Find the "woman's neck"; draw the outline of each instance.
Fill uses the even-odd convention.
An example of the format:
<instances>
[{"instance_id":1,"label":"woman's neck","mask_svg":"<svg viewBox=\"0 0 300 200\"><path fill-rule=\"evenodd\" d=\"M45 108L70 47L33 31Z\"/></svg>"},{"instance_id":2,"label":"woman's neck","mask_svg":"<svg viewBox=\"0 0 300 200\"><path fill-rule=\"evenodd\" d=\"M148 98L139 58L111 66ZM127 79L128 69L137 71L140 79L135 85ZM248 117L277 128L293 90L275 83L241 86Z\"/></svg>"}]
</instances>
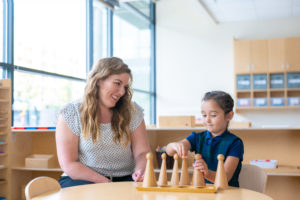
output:
<instances>
[{"instance_id":1,"label":"woman's neck","mask_svg":"<svg viewBox=\"0 0 300 200\"><path fill-rule=\"evenodd\" d=\"M112 119L112 115L113 113L111 109L107 108L100 107L99 117L100 123L110 123Z\"/></svg>"}]
</instances>

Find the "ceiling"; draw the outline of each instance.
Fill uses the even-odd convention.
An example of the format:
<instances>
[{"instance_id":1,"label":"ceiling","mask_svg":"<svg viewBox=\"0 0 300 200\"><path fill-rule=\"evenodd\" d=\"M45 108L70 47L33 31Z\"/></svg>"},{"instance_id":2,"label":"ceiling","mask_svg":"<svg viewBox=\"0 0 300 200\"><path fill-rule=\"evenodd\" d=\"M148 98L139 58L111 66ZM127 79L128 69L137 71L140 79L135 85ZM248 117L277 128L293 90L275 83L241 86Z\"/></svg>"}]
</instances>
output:
<instances>
[{"instance_id":1,"label":"ceiling","mask_svg":"<svg viewBox=\"0 0 300 200\"><path fill-rule=\"evenodd\" d=\"M201 4L216 23L243 21L265 20L270 19L279 19L295 17L300 17L300 0L198 0Z\"/></svg>"}]
</instances>

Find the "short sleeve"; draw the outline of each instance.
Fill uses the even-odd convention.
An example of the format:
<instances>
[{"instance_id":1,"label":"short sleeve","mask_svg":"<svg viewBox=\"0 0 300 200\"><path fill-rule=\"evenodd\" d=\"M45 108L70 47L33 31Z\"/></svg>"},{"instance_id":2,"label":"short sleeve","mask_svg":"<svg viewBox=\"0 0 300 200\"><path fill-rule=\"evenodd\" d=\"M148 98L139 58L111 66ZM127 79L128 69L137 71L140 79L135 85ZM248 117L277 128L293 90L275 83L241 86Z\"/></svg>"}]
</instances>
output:
<instances>
[{"instance_id":1,"label":"short sleeve","mask_svg":"<svg viewBox=\"0 0 300 200\"><path fill-rule=\"evenodd\" d=\"M129 126L131 132L132 132L137 129L143 120L144 119L144 115L143 111L144 111L137 103L133 102L133 106L136 108L132 111L132 119Z\"/></svg>"},{"instance_id":2,"label":"short sleeve","mask_svg":"<svg viewBox=\"0 0 300 200\"><path fill-rule=\"evenodd\" d=\"M227 155L227 156L231 156L239 158L242 162L243 158L244 150L243 142L239 139L238 139L234 141L231 146Z\"/></svg>"},{"instance_id":3,"label":"short sleeve","mask_svg":"<svg viewBox=\"0 0 300 200\"><path fill-rule=\"evenodd\" d=\"M192 132L192 134L185 138L188 140L191 145L191 147L190 151L192 152L196 151L196 133L194 132Z\"/></svg>"},{"instance_id":4,"label":"short sleeve","mask_svg":"<svg viewBox=\"0 0 300 200\"><path fill-rule=\"evenodd\" d=\"M70 103L66 105L60 110L60 113L63 118L65 122L69 128L75 135L80 136L81 130L80 126L80 122L79 109L78 104L72 103Z\"/></svg>"}]
</instances>

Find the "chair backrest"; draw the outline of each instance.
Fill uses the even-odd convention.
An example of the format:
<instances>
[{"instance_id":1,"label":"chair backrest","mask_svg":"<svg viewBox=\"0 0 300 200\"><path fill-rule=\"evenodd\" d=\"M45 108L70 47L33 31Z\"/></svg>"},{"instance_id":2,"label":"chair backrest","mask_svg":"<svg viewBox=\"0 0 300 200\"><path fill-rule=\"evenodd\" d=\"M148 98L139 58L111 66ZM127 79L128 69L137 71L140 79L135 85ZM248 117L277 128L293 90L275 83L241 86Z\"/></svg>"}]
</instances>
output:
<instances>
[{"instance_id":1,"label":"chair backrest","mask_svg":"<svg viewBox=\"0 0 300 200\"><path fill-rule=\"evenodd\" d=\"M26 200L29 200L33 198L34 197L47 192L60 190L61 188L61 187L57 180L53 178L42 176L43 177L38 177L32 180L27 184L25 188L25 192Z\"/></svg>"},{"instance_id":2,"label":"chair backrest","mask_svg":"<svg viewBox=\"0 0 300 200\"><path fill-rule=\"evenodd\" d=\"M243 164L242 167L239 177L239 183L241 188L244 188L256 191L264 194L266 185L267 179L267 175L263 168L258 167L258 166L247 164Z\"/></svg>"}]
</instances>

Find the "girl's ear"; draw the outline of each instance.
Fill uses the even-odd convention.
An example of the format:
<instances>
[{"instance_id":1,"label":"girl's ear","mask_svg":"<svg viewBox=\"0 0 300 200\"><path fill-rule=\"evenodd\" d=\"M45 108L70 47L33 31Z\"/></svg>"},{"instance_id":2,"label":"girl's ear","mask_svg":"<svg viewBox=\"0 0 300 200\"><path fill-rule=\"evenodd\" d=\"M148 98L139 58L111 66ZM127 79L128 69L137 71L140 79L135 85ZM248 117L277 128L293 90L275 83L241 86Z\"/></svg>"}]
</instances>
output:
<instances>
[{"instance_id":1,"label":"girl's ear","mask_svg":"<svg viewBox=\"0 0 300 200\"><path fill-rule=\"evenodd\" d=\"M226 115L227 122L228 121L229 121L233 118L234 114L234 112L232 111L230 112Z\"/></svg>"}]
</instances>

